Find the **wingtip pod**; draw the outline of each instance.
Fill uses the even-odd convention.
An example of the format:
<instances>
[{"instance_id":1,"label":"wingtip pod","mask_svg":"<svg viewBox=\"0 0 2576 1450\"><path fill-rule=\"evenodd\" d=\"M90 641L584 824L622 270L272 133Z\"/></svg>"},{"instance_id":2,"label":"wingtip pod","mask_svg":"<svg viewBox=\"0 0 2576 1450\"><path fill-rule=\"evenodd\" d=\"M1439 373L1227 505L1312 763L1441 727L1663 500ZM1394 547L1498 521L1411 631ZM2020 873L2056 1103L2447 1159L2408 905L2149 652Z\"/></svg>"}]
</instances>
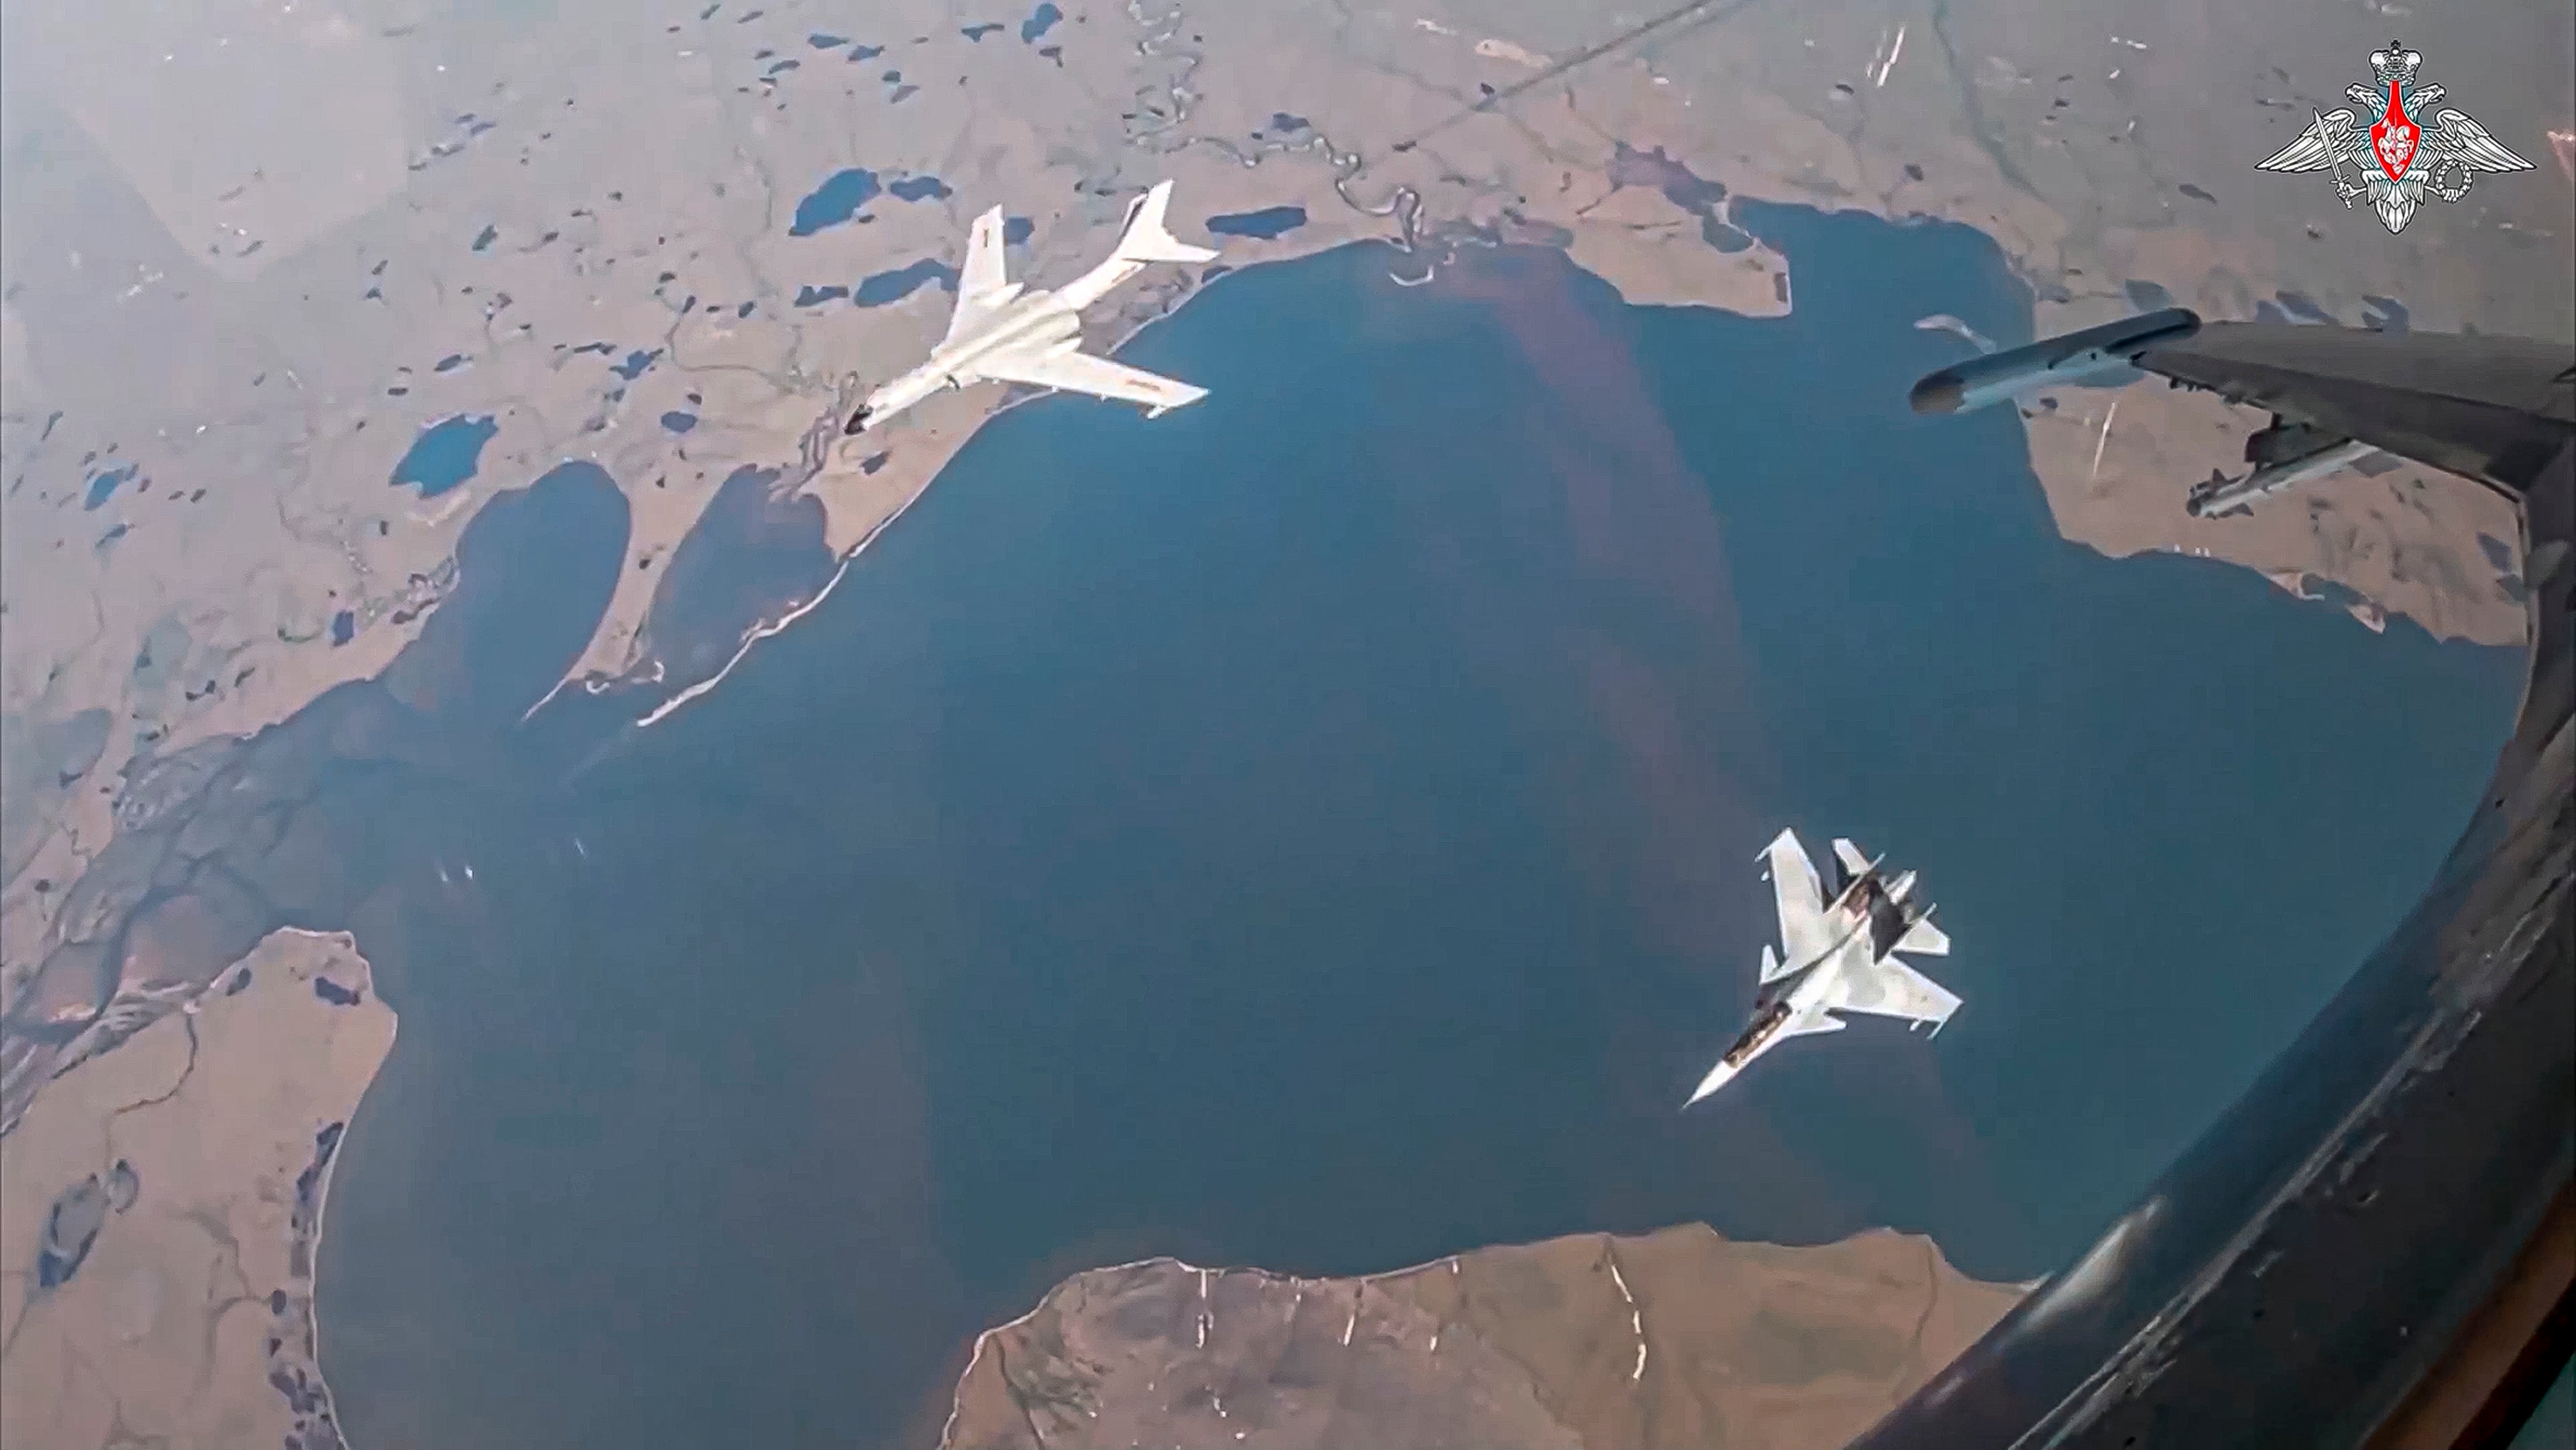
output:
<instances>
[{"instance_id":1,"label":"wingtip pod","mask_svg":"<svg viewBox=\"0 0 2576 1450\"><path fill-rule=\"evenodd\" d=\"M1134 208L1114 252L1121 261L1191 263L1210 261L1220 255L1215 249L1182 243L1167 230L1166 215L1174 183L1166 178L1147 191Z\"/></svg>"}]
</instances>

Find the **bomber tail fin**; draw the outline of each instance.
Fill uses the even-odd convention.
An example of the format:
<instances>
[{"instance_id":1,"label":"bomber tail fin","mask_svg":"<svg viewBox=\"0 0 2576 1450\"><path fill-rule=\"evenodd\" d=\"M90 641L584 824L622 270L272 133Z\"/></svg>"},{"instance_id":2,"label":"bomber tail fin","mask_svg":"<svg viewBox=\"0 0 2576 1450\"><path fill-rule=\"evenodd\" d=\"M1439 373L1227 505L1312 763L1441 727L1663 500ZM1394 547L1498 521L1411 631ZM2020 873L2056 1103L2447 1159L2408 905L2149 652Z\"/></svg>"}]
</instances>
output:
<instances>
[{"instance_id":1,"label":"bomber tail fin","mask_svg":"<svg viewBox=\"0 0 2576 1450\"><path fill-rule=\"evenodd\" d=\"M1167 179L1156 184L1141 198L1132 211L1112 257L1119 261L1138 262L1198 263L1213 260L1220 254L1214 249L1182 243L1168 231L1165 216L1174 182Z\"/></svg>"}]
</instances>

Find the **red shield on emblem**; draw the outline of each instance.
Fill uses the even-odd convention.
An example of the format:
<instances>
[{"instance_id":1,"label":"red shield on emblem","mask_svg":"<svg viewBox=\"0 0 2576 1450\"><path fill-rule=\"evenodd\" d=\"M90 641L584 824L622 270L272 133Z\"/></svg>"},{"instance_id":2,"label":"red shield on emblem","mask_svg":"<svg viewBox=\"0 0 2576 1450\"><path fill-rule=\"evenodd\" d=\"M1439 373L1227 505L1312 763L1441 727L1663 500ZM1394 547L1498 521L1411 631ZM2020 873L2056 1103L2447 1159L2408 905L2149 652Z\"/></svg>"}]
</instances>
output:
<instances>
[{"instance_id":1,"label":"red shield on emblem","mask_svg":"<svg viewBox=\"0 0 2576 1450\"><path fill-rule=\"evenodd\" d=\"M2375 157L2392 181L2402 180L2420 145L2420 129L2405 112L2399 85L2391 82L2389 101L2385 114L2371 126L2369 133Z\"/></svg>"}]
</instances>

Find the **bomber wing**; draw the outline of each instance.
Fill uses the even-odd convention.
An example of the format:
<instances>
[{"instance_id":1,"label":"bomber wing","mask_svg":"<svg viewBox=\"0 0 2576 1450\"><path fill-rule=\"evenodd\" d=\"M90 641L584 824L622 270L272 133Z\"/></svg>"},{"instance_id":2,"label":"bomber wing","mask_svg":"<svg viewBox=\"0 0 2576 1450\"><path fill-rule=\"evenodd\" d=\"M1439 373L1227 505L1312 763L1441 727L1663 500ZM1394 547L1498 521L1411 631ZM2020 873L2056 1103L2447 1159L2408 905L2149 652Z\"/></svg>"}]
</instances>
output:
<instances>
[{"instance_id":1,"label":"bomber wing","mask_svg":"<svg viewBox=\"0 0 2576 1450\"><path fill-rule=\"evenodd\" d=\"M1764 858L1774 891L1782 941L1784 970L1811 965L1833 946L1833 937L1824 913L1824 899L1818 875L1793 830L1785 829L1765 849Z\"/></svg>"},{"instance_id":2,"label":"bomber wing","mask_svg":"<svg viewBox=\"0 0 2576 1450\"><path fill-rule=\"evenodd\" d=\"M1020 287L1008 281L1003 208L995 206L977 217L970 227L967 251L958 281L957 300L943 341L953 341L969 332L1018 294Z\"/></svg>"},{"instance_id":3,"label":"bomber wing","mask_svg":"<svg viewBox=\"0 0 2576 1450\"><path fill-rule=\"evenodd\" d=\"M1076 350L1036 355L1001 353L977 359L972 367L982 377L1139 404L1146 408L1148 418L1206 397L1208 390Z\"/></svg>"}]
</instances>

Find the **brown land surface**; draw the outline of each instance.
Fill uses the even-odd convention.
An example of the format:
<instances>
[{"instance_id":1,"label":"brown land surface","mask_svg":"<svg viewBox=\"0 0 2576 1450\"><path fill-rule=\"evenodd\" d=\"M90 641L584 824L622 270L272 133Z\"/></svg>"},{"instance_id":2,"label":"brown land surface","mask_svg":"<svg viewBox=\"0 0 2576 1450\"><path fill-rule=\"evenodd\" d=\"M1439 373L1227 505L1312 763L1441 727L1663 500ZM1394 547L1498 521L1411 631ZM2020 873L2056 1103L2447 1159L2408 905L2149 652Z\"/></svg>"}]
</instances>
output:
<instances>
[{"instance_id":1,"label":"brown land surface","mask_svg":"<svg viewBox=\"0 0 2576 1450\"><path fill-rule=\"evenodd\" d=\"M117 1052L92 1058L63 1075L0 1147L0 1408L12 1450L91 1450L97 1446L337 1444L316 1350L314 1267L327 1176L346 1122L392 1044L395 1022L348 937L280 932L188 1006L145 1026Z\"/></svg>"},{"instance_id":2,"label":"brown land surface","mask_svg":"<svg viewBox=\"0 0 2576 1450\"><path fill-rule=\"evenodd\" d=\"M2160 291L2220 319L2297 299L2351 325L2370 297L2401 299L2416 326L2576 338L2567 152L2550 138L2576 127L2576 18L2560 3L2373 5L1902 0L1621 12L1502 0L1391 7L1206 0L1075 4L1044 35L921 0L847 11L826 5L211 0L180 15L145 0L27 0L0 9L0 1043L11 1183L111 1192L160 1090L240 1153L166 1156L64 1289L36 1296L13 1249L13 1346L0 1415L96 1439L119 1422L283 1413L220 1296L310 1287L252 1262L253 1224L233 1260L151 1215L156 1201L214 1223L288 1169L277 1137L347 1113L391 1028L379 1005L329 1009L331 1062L262 1051L153 1075L189 1037L266 996L204 997L158 965L233 916L190 898L81 888L149 767L290 717L336 685L383 671L454 585L456 541L483 505L569 459L608 468L632 508L627 568L574 679L655 677L647 620L660 570L734 468L758 464L821 502L828 548L846 557L908 507L1002 398L990 387L934 399L882 441L840 442L828 427L857 384L907 366L942 326L941 286L861 309L822 292L957 258L967 218L998 202L1030 223L1013 272L1045 286L1100 255L1129 196L1162 176L1178 180L1177 232L1196 242L1210 214L1298 204L1310 220L1277 240L1223 239L1227 266L1283 260L1363 237L1411 243L1389 266L1435 285L1450 248L1494 240L1560 246L1635 302L1769 313L1796 305L1795 259L1706 239L1744 197L1954 221L1988 232L2033 293L2041 332L2101 321ZM2171 548L2352 590L2363 623L2401 613L2437 633L2502 645L2521 638L2510 515L2481 489L2413 470L2321 480L2237 520L2187 519L2182 489L2238 459L2247 419L2208 399L2135 388L2034 401L2030 457L2064 534L2112 555ZM2427 51L2429 77L2537 170L2492 177L2392 237L2314 178L2252 170L2354 81L2396 25ZM475 478L434 499L390 481L424 428L452 417L489 420ZM1468 1326L1502 1373L1552 1386L1550 1424L1611 1435L1536 1342L1567 1330L1541 1315L1526 1341ZM795 226L800 200L838 168L920 183L837 226ZM1153 272L1096 320L1102 345L1170 310L1205 278ZM138 1349L190 1314L201 1349Z\"/></svg>"},{"instance_id":3,"label":"brown land surface","mask_svg":"<svg viewBox=\"0 0 2576 1450\"><path fill-rule=\"evenodd\" d=\"M1308 1280L1243 1269L1199 1269L1165 1258L1080 1273L1053 1289L1032 1312L979 1338L941 1442L945 1450L1073 1450L1141 1444L1239 1445L1251 1450L1321 1450L1335 1446L1474 1446L1486 1450L1698 1450L1737 1445L1816 1450L1840 1446L1932 1376L2018 1302L2021 1290L1962 1277L1927 1239L1881 1231L1814 1248L1730 1242L1701 1224L1684 1224L1641 1236L1587 1235L1482 1249L1388 1275Z\"/></svg>"}]
</instances>

